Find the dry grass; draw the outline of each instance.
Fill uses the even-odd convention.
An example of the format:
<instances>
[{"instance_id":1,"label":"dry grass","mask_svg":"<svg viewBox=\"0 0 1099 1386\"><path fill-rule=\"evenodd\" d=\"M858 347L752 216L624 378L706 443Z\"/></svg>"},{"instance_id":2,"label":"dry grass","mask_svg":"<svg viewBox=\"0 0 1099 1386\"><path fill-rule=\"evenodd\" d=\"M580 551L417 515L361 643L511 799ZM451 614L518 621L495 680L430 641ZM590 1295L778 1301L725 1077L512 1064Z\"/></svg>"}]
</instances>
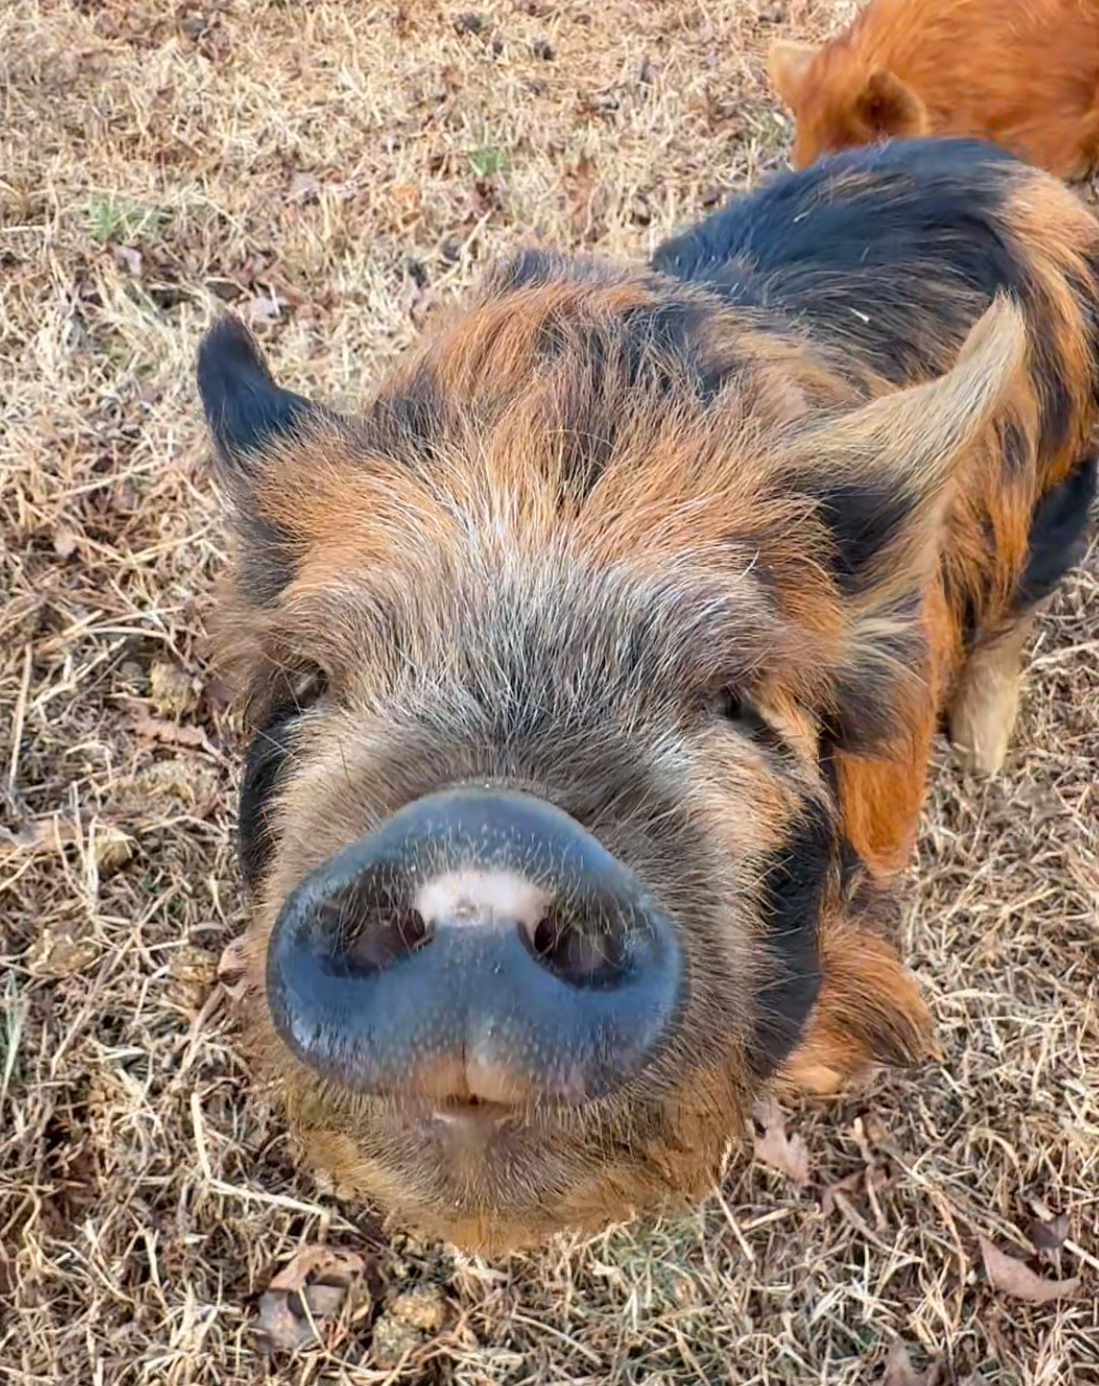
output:
<instances>
[{"instance_id":1,"label":"dry grass","mask_svg":"<svg viewBox=\"0 0 1099 1386\"><path fill-rule=\"evenodd\" d=\"M531 235L634 257L708 203L778 164L788 135L768 97L760 57L771 36L831 27L844 15L828 0L606 0L492 0L379 6L360 0L187 0L181 4L8 0L0 13L4 113L0 134L0 562L0 808L13 839L0 841L0 1375L12 1383L241 1383L265 1374L251 1328L259 1294L297 1247L323 1239L369 1257L369 1276L318 1354L274 1359L279 1379L297 1382L852 1383L876 1380L893 1339L905 1338L917 1367L942 1358L941 1380L1010 1383L1099 1382L1099 562L1073 577L1040 632L1022 736L1003 780L980 786L941 766L912 883L907 946L934 1003L948 1057L940 1068L789 1118L808 1146L815 1185L803 1193L760 1165L731 1170L720 1195L687 1219L490 1266L381 1232L362 1210L336 1204L288 1166L279 1121L249 1104L215 960L242 920L228 833L236 744L203 668L202 617L223 552L192 382L193 346L219 299L253 317L287 383L345 400L497 251ZM978 1235L1022 1256L1035 1204L1070 1212L1071 1244L1036 1268L1084 1278L1076 1299L1036 1306L995 1293L981 1268ZM392 1372L382 1367L381 1301L414 1284L440 1287L447 1322ZM870 1163L876 1174L821 1209L821 1189Z\"/></svg>"}]
</instances>

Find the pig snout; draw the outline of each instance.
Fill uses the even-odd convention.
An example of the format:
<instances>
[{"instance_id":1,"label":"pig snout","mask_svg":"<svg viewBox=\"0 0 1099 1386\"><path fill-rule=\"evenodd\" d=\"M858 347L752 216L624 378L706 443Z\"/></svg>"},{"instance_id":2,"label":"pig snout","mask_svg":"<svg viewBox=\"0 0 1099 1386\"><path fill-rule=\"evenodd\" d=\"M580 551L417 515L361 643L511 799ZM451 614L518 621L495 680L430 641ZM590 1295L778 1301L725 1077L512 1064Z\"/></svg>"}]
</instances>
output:
<instances>
[{"instance_id":1,"label":"pig snout","mask_svg":"<svg viewBox=\"0 0 1099 1386\"><path fill-rule=\"evenodd\" d=\"M438 1103L578 1102L617 1090L651 1060L674 1019L681 997L684 963L674 927L648 896L637 877L567 813L526 794L469 787L433 794L404 806L372 834L334 854L286 898L270 940L266 990L278 1033L300 1059L324 1077L361 1094L426 1097Z\"/></svg>"}]
</instances>

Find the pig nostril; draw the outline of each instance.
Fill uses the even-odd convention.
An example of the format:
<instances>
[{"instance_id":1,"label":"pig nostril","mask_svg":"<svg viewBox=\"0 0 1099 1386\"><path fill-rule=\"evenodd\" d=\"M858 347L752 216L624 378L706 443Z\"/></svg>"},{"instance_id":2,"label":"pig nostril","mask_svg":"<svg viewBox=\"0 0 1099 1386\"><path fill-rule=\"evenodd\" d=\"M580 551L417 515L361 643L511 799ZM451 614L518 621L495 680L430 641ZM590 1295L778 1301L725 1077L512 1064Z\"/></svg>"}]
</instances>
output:
<instances>
[{"instance_id":1,"label":"pig nostril","mask_svg":"<svg viewBox=\"0 0 1099 1386\"><path fill-rule=\"evenodd\" d=\"M598 988L610 986L621 978L623 970L622 949L617 935L605 930L582 930L570 921L552 911L542 917L533 928L523 929L523 937L532 956L546 969L572 985L584 988Z\"/></svg>"},{"instance_id":2,"label":"pig nostril","mask_svg":"<svg viewBox=\"0 0 1099 1386\"><path fill-rule=\"evenodd\" d=\"M420 913L412 908L375 908L363 913L357 913L349 920L345 920L346 936L339 953L343 964L352 974L373 975L409 956L428 941L430 930Z\"/></svg>"}]
</instances>

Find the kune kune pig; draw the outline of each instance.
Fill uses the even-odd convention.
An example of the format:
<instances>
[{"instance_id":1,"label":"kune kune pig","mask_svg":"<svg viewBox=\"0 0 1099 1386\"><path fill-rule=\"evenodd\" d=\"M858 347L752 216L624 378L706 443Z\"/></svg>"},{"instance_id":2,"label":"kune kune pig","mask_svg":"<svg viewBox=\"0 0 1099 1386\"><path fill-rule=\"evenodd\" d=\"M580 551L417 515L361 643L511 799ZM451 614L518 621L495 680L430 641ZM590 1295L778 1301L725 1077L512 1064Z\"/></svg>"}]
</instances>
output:
<instances>
[{"instance_id":1,"label":"kune kune pig","mask_svg":"<svg viewBox=\"0 0 1099 1386\"><path fill-rule=\"evenodd\" d=\"M764 1089L833 1092L878 1064L912 1064L936 1054L933 1024L894 941L895 877L909 859L936 731L977 771L1000 767L1017 711L1020 660L1034 615L1082 551L1095 474L1099 236L1094 218L1055 180L981 141L931 138L849 151L776 179L663 246L643 269L529 249L496 266L466 304L374 387L360 415L348 418L277 385L249 333L232 317L216 323L199 349L198 381L236 531L236 559L216 612L219 659L237 681L250 739L240 799L240 856L253 903L243 1013L255 1079L279 1093L303 1158L345 1195L376 1201L413 1227L486 1251L533 1242L563 1227L590 1228L703 1193Z\"/></svg>"}]
</instances>

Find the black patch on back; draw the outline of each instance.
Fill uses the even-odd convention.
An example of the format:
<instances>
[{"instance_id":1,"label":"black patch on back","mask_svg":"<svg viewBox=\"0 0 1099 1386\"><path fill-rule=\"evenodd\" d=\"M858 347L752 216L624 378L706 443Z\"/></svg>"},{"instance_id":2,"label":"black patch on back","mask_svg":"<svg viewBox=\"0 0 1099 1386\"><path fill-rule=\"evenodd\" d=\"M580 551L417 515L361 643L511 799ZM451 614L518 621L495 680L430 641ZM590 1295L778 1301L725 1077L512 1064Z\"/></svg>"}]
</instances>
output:
<instances>
[{"instance_id":1,"label":"black patch on back","mask_svg":"<svg viewBox=\"0 0 1099 1386\"><path fill-rule=\"evenodd\" d=\"M787 842L773 855L764 875L764 907L767 919L766 945L774 961L774 980L764 985L757 995L758 1017L749 1045L749 1060L756 1077L765 1078L788 1057L817 998L821 983L818 949L818 923L823 888L831 868L836 838L826 807L810 800Z\"/></svg>"},{"instance_id":2,"label":"black patch on back","mask_svg":"<svg viewBox=\"0 0 1099 1386\"><path fill-rule=\"evenodd\" d=\"M197 361L197 382L208 425L216 442L223 464L247 467L247 459L275 438L290 431L315 408L309 401L277 386L253 337L239 320L227 314L208 331L199 346Z\"/></svg>"},{"instance_id":3,"label":"black patch on back","mask_svg":"<svg viewBox=\"0 0 1099 1386\"><path fill-rule=\"evenodd\" d=\"M525 249L514 253L491 269L484 282L484 293L490 297L501 296L520 289L541 287L564 280L576 282L607 282L618 273L592 257L563 255L555 252L536 249Z\"/></svg>"},{"instance_id":4,"label":"black patch on back","mask_svg":"<svg viewBox=\"0 0 1099 1386\"><path fill-rule=\"evenodd\" d=\"M1041 601L1055 590L1066 573L1081 561L1088 546L1089 508L1095 499L1097 488L1097 459L1092 457L1080 464L1070 475L1044 495L1035 509L1030 528L1028 560L1016 593L1015 602L1018 609L1025 610Z\"/></svg>"},{"instance_id":5,"label":"black patch on back","mask_svg":"<svg viewBox=\"0 0 1099 1386\"><path fill-rule=\"evenodd\" d=\"M838 153L797 172L781 175L755 192L735 198L701 224L657 248L652 267L681 280L705 284L728 300L774 310L807 329L814 339L852 353L894 384L909 384L941 374L978 316L1001 289L1025 301L1026 265L1004 221L1005 202L1023 166L995 145L979 140L936 138L893 141Z\"/></svg>"},{"instance_id":6,"label":"black patch on back","mask_svg":"<svg viewBox=\"0 0 1099 1386\"><path fill-rule=\"evenodd\" d=\"M270 859L274 847L268 817L271 800L282 782L295 746L297 708L277 712L265 726L254 733L246 754L244 772L238 803L238 857L244 879L250 890L255 890Z\"/></svg>"}]
</instances>

